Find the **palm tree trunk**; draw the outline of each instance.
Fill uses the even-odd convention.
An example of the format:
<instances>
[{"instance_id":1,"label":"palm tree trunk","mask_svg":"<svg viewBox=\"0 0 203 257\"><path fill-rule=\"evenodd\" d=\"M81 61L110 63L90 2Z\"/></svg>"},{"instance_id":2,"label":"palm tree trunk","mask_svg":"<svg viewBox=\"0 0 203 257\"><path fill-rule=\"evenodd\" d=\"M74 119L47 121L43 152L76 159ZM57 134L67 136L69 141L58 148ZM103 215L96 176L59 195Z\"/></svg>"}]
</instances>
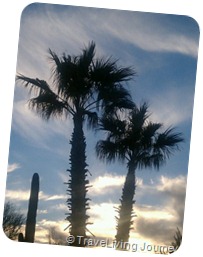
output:
<instances>
[{"instance_id":1,"label":"palm tree trunk","mask_svg":"<svg viewBox=\"0 0 203 257\"><path fill-rule=\"evenodd\" d=\"M70 234L77 238L77 236L81 236L84 239L86 236L86 230L87 220L90 216L87 216L86 211L88 208L88 200L86 196L88 180L86 180L87 173L86 154L86 144L83 129L83 118L80 113L76 113L73 119L74 124L74 128L72 136L71 145L72 145L70 157L70 163L71 167L69 171L70 172L69 189L70 198L67 201L70 212L67 219L70 223ZM77 246L82 246L81 240L79 245L76 239L72 245Z\"/></svg>"},{"instance_id":2,"label":"palm tree trunk","mask_svg":"<svg viewBox=\"0 0 203 257\"><path fill-rule=\"evenodd\" d=\"M135 165L131 164L129 164L128 169L128 171L124 185L121 200L120 198L121 203L120 207L118 209L119 216L117 219L117 232L116 239L117 243L123 241L124 242L128 242L130 230L131 229L133 213L133 205L135 201L133 200L135 192L136 187L135 174ZM119 244L117 244L117 245L119 249Z\"/></svg>"}]
</instances>

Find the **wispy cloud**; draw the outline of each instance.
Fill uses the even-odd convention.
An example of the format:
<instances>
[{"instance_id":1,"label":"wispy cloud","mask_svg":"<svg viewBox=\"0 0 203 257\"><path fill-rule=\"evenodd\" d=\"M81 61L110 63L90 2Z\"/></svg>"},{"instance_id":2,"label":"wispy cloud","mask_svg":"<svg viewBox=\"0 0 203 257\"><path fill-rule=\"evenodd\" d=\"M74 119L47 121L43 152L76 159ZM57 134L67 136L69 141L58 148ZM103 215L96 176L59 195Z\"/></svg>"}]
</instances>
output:
<instances>
[{"instance_id":1,"label":"wispy cloud","mask_svg":"<svg viewBox=\"0 0 203 257\"><path fill-rule=\"evenodd\" d=\"M60 200L64 200L65 199L65 195L52 195L54 196L47 195L42 192L40 192L40 199L46 201L51 201Z\"/></svg>"},{"instance_id":2,"label":"wispy cloud","mask_svg":"<svg viewBox=\"0 0 203 257\"><path fill-rule=\"evenodd\" d=\"M30 192L30 190L6 190L6 199L14 201L25 201L29 200ZM59 200L63 199L64 201L65 196L63 195L50 195L46 194L42 191L40 191L39 194L39 200L48 201L52 201Z\"/></svg>"},{"instance_id":3,"label":"wispy cloud","mask_svg":"<svg viewBox=\"0 0 203 257\"><path fill-rule=\"evenodd\" d=\"M6 190L6 198L7 200L18 201L27 201L29 199L30 191L28 190Z\"/></svg>"},{"instance_id":4,"label":"wispy cloud","mask_svg":"<svg viewBox=\"0 0 203 257\"><path fill-rule=\"evenodd\" d=\"M8 164L7 172L9 173L13 172L17 169L21 168L21 165L18 163L14 163L12 164Z\"/></svg>"},{"instance_id":5,"label":"wispy cloud","mask_svg":"<svg viewBox=\"0 0 203 257\"><path fill-rule=\"evenodd\" d=\"M183 94L182 90L179 86L178 83L176 86L172 87L173 86L168 86L164 92L157 93L155 97L151 101L150 110L152 110L152 114L151 117L153 121L159 122L161 121L164 125L169 126L176 126L184 122L187 122L192 120L193 100L194 96L195 95L191 94L191 89L189 90L188 91L186 86L184 93L184 97L181 95ZM166 98L167 100L167 105L166 102Z\"/></svg>"},{"instance_id":6,"label":"wispy cloud","mask_svg":"<svg viewBox=\"0 0 203 257\"><path fill-rule=\"evenodd\" d=\"M172 52L197 57L198 45L196 38L187 31L183 31L181 25L181 17L174 28L174 23L170 21L164 23L163 15L125 11L121 11L92 8L74 7L54 8L49 5L41 5L41 9L39 8L33 12L29 12L25 9L22 18L18 59L18 72L31 76L38 77L46 80L50 78L50 73L47 69L48 62L47 53L48 47L60 54L65 51L71 54L75 54L80 49L91 40L94 40L97 44L98 55L108 54L112 54L115 49L122 54L124 59L129 56L128 50L122 49L121 44L125 43L145 51L156 52ZM110 49L110 53L107 50Z\"/></svg>"},{"instance_id":7,"label":"wispy cloud","mask_svg":"<svg viewBox=\"0 0 203 257\"><path fill-rule=\"evenodd\" d=\"M91 193L89 194L104 195L110 193L115 193L115 190L123 187L125 179L125 176L117 176L106 173L105 175L99 176L89 184L93 185L92 186L89 191ZM136 184L139 186L141 186L143 181L139 178L137 178L137 180Z\"/></svg>"},{"instance_id":8,"label":"wispy cloud","mask_svg":"<svg viewBox=\"0 0 203 257\"><path fill-rule=\"evenodd\" d=\"M119 41L127 43L146 51L167 52L174 52L197 57L197 53L198 47L196 38L191 37L191 34L187 31L183 31L181 25L181 16L174 29L174 22L164 22L163 16L158 14L146 14L138 12L126 11L109 10L93 8L74 7L54 8L48 5L41 6L41 10L35 11L27 16L25 11L23 18L26 22L22 23L22 30L21 37L26 36L25 38L21 38L21 42L20 52L30 56L32 61L31 65L35 68L37 63L41 62L45 55L43 51L50 47L56 50L61 49L67 50L68 49L77 50L90 40L94 40L100 44L99 49L102 54L105 47L113 42L119 44ZM19 68L23 66L20 60L19 64ZM60 37L60 43L58 39Z\"/></svg>"},{"instance_id":9,"label":"wispy cloud","mask_svg":"<svg viewBox=\"0 0 203 257\"><path fill-rule=\"evenodd\" d=\"M189 55L193 57L197 57L198 44L197 43L196 38L191 38L189 34L181 33L181 27L174 29L174 24L169 22L168 24L160 22L164 16L160 15L154 14L149 14L130 12L120 12L116 11L118 12L111 13L111 17L106 14L104 25L106 30L109 35L118 39L129 43L141 49L146 51L165 52L171 52Z\"/></svg>"},{"instance_id":10,"label":"wispy cloud","mask_svg":"<svg viewBox=\"0 0 203 257\"><path fill-rule=\"evenodd\" d=\"M25 99L15 102L14 102L12 127L24 138L29 142L30 142L35 146L51 150L50 143L51 143L50 138L53 138L55 136L59 136L66 137L71 134L73 125L71 120L59 119L50 119L50 121L44 121L41 117L36 114L36 112L29 109ZM60 149L57 150L55 143L55 152L59 151L60 155Z\"/></svg>"}]
</instances>

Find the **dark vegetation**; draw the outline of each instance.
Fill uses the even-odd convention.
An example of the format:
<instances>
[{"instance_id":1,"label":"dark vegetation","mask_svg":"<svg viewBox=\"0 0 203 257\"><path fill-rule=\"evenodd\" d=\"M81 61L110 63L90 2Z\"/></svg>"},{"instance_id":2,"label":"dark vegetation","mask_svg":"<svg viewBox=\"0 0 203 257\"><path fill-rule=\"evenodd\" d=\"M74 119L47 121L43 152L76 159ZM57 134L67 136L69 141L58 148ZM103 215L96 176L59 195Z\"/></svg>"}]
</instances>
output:
<instances>
[{"instance_id":1,"label":"dark vegetation","mask_svg":"<svg viewBox=\"0 0 203 257\"><path fill-rule=\"evenodd\" d=\"M14 204L10 202L6 202L4 206L3 223L3 228L4 232L9 239L15 240L18 236L25 221L25 219L24 215L19 212Z\"/></svg>"}]
</instances>

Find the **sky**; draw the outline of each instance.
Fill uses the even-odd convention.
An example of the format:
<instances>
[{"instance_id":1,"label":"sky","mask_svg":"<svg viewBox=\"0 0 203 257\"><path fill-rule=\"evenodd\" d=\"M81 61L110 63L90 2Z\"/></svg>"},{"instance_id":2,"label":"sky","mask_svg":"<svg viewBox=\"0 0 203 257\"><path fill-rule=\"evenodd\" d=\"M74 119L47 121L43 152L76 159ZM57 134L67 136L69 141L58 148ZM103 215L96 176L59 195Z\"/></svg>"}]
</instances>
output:
<instances>
[{"instance_id":1,"label":"sky","mask_svg":"<svg viewBox=\"0 0 203 257\"><path fill-rule=\"evenodd\" d=\"M80 54L82 49L92 40L96 43L96 57L111 56L116 59L121 66L131 66L137 71L137 76L126 85L132 95L134 101L139 104L143 101L149 102L152 122L162 122L166 126L175 126L178 132L182 132L185 140L180 146L180 151L176 152L159 171L145 169L137 171L137 185L134 210L137 216L134 220L133 229L131 233L131 240L138 240L155 244L170 244L177 227L182 228L187 177L194 95L196 70L198 51L199 29L197 24L192 18L185 16L172 15L78 7L42 4L31 4L22 13L20 29L17 66L17 72L30 77L43 79L50 81L50 71L52 67L48 59L48 48L60 55L64 52L75 55ZM6 192L6 201L14 202L19 209L26 215L31 180L33 173L38 172L40 179L40 195L37 219L36 241L48 243L47 235L50 227L55 227L58 234L64 238L68 235L68 231L63 231L68 225L65 214L68 210L66 204L67 195L65 182L69 179L66 171L69 167L70 138L72 131L72 121L68 119L44 121L32 111L28 109L27 102L29 98L28 90L24 89L20 84L16 82L13 111ZM89 214L93 224L87 227L96 237L106 237L111 239L115 238L115 212L114 207L118 206L127 169L126 166L118 163L107 165L96 159L94 148L96 141L103 135L85 129L87 148L87 161L91 175L89 179L92 186L89 190L88 195L91 200Z\"/></svg>"}]
</instances>

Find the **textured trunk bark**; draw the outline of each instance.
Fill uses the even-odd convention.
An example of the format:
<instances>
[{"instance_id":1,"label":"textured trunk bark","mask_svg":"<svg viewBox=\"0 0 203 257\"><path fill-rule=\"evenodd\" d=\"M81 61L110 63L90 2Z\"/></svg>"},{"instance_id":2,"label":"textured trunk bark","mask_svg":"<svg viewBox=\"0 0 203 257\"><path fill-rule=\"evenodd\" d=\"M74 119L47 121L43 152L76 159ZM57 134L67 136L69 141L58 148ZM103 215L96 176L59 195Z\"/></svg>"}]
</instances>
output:
<instances>
[{"instance_id":1,"label":"textured trunk bark","mask_svg":"<svg viewBox=\"0 0 203 257\"><path fill-rule=\"evenodd\" d=\"M122 196L120 200L121 204L118 210L119 215L118 218L116 241L119 242L123 241L124 242L128 242L130 230L131 229L132 221L133 208L134 200L133 200L135 192L136 187L135 174L135 166L133 165L129 165L128 171L124 185L122 193ZM118 250L119 248L119 244L117 244L118 246Z\"/></svg>"},{"instance_id":2,"label":"textured trunk bark","mask_svg":"<svg viewBox=\"0 0 203 257\"><path fill-rule=\"evenodd\" d=\"M69 189L70 197L67 202L69 207L70 213L67 218L70 223L70 234L74 236L76 240L79 235L83 240L86 236L86 226L88 217L86 213L88 206L88 199L86 198L87 186L88 182L86 179L87 174L86 153L86 144L83 129L83 118L80 113L76 113L73 119L74 123L74 127L71 144L72 145L70 157L70 166L71 164L70 172ZM83 246L82 239L79 243L77 239L72 245L75 246Z\"/></svg>"}]
</instances>

